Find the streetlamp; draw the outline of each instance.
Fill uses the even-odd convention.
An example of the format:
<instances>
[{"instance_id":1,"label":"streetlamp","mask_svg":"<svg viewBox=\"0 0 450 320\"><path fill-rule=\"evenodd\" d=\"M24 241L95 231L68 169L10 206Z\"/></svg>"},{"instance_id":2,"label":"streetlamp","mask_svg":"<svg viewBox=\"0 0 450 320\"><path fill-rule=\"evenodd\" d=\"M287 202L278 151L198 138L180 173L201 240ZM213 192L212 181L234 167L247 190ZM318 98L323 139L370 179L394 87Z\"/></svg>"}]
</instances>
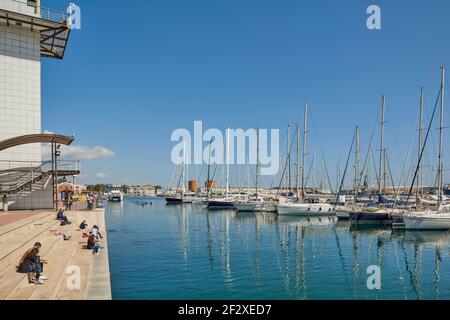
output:
<instances>
[{"instance_id":1,"label":"streetlamp","mask_svg":"<svg viewBox=\"0 0 450 320\"><path fill-rule=\"evenodd\" d=\"M61 154L60 150L61 146L60 144L56 144L54 141L52 144L52 159L53 179L53 190L54 206L57 211L58 209L58 174L57 159Z\"/></svg>"}]
</instances>

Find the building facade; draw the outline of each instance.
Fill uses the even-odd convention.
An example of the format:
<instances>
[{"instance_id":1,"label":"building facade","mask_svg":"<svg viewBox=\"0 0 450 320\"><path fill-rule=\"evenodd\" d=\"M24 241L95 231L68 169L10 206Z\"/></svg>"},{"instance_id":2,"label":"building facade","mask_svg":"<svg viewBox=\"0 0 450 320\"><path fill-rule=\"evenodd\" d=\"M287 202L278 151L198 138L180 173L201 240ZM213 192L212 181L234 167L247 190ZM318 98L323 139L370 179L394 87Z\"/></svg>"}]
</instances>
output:
<instances>
[{"instance_id":1,"label":"building facade","mask_svg":"<svg viewBox=\"0 0 450 320\"><path fill-rule=\"evenodd\" d=\"M70 30L67 17L64 12L45 10L45 14L41 14L41 0L0 0L0 141L21 136L41 133L41 57L49 57L62 59ZM40 143L34 143L13 147L0 152L0 170L23 169L40 167L42 160L42 147ZM49 180L33 183L29 190L24 190L17 194L8 195L10 209L34 209L51 208L53 204L52 195L52 185Z\"/></svg>"},{"instance_id":2,"label":"building facade","mask_svg":"<svg viewBox=\"0 0 450 320\"><path fill-rule=\"evenodd\" d=\"M40 32L28 30L16 24L0 25L0 115L0 141L17 136L41 133L41 73ZM2 152L0 160L5 161L19 162L23 161L41 163L41 147L38 143L10 148ZM0 9L3 9L37 17L41 17L34 6L29 6L27 0L0 0Z\"/></svg>"}]
</instances>

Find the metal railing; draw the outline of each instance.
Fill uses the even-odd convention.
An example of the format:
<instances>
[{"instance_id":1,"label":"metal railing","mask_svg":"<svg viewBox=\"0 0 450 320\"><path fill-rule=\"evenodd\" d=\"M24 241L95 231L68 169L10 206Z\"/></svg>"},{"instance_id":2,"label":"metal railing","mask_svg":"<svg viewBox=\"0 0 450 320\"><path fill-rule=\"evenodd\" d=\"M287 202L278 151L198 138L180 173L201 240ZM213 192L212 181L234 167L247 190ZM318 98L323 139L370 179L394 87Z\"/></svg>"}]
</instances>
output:
<instances>
[{"instance_id":1,"label":"metal railing","mask_svg":"<svg viewBox=\"0 0 450 320\"><path fill-rule=\"evenodd\" d=\"M0 161L0 194L5 194L23 191L25 189L31 189L34 184L43 180L53 174L52 162L50 161L43 162L25 161ZM80 172L80 161L58 160L57 165L57 172Z\"/></svg>"},{"instance_id":2,"label":"metal railing","mask_svg":"<svg viewBox=\"0 0 450 320\"><path fill-rule=\"evenodd\" d=\"M68 19L68 15L66 11L57 10L43 7L37 7L35 2L31 1L5 0L0 0L0 9L2 9L10 11L28 15L37 16L50 21L61 23L66 23Z\"/></svg>"}]
</instances>

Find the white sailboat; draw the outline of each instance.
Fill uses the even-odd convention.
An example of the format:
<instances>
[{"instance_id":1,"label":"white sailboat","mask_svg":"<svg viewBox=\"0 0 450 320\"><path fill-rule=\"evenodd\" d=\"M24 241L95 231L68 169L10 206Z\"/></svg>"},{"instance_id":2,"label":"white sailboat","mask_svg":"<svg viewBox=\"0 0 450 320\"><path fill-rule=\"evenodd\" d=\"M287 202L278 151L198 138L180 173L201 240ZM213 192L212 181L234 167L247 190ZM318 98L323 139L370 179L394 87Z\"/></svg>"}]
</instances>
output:
<instances>
[{"instance_id":1,"label":"white sailboat","mask_svg":"<svg viewBox=\"0 0 450 320\"><path fill-rule=\"evenodd\" d=\"M279 204L277 207L277 211L279 215L296 215L301 216L324 215L329 215L333 214L333 205L326 203L306 203L303 201L300 202L299 186L298 186L300 171L300 165L299 167L300 159L300 155L299 151L300 147L300 128L301 127L297 126L297 188L297 202ZM307 149L307 125L308 107L308 103L306 100L305 104L304 115L304 126L302 160L301 172L302 190L302 199L305 195L305 181L304 177L305 173L305 160Z\"/></svg>"},{"instance_id":2,"label":"white sailboat","mask_svg":"<svg viewBox=\"0 0 450 320\"><path fill-rule=\"evenodd\" d=\"M259 197L258 194L259 169L259 161L260 139L260 131L258 128L257 141L257 154L256 173L255 186L256 194L254 198L252 199L248 199L244 201L239 201L235 203L235 206L237 210L237 212L262 212L264 208L264 199Z\"/></svg>"},{"instance_id":3,"label":"white sailboat","mask_svg":"<svg viewBox=\"0 0 450 320\"><path fill-rule=\"evenodd\" d=\"M429 209L425 210L411 211L403 215L404 225L407 230L450 230L450 212L448 206L443 205L443 139L444 117L444 102L445 66L441 65L441 78L440 101L440 130L438 176L438 190L437 205L434 211ZM420 158L419 160L418 166L420 166Z\"/></svg>"},{"instance_id":4,"label":"white sailboat","mask_svg":"<svg viewBox=\"0 0 450 320\"><path fill-rule=\"evenodd\" d=\"M230 145L230 131L228 128L226 133L227 137L226 144L226 184L225 189L226 187L226 193L225 198L212 199L208 199L207 205L207 209L210 210L230 210L235 209L235 203L234 199L229 196L229 168L230 158L229 160L230 153L229 149Z\"/></svg>"},{"instance_id":5,"label":"white sailboat","mask_svg":"<svg viewBox=\"0 0 450 320\"><path fill-rule=\"evenodd\" d=\"M331 204L323 203L288 203L277 206L278 214L281 215L300 215L304 216L311 215L329 215L333 214L333 207Z\"/></svg>"}]
</instances>

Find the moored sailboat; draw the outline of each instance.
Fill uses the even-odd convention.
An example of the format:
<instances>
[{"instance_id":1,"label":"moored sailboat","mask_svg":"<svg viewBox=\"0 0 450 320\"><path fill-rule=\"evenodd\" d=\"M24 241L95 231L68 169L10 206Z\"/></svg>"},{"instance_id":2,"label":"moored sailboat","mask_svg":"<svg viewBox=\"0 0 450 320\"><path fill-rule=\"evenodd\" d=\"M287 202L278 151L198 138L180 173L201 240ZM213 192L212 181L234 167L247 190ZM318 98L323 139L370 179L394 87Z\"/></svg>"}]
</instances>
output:
<instances>
[{"instance_id":1,"label":"moored sailboat","mask_svg":"<svg viewBox=\"0 0 450 320\"><path fill-rule=\"evenodd\" d=\"M439 155L437 183L438 186L437 205L435 210L423 210L411 211L403 215L403 219L406 230L450 230L450 212L448 206L443 205L443 173L444 169L443 164L443 140L444 118L445 69L445 65L441 65L441 72L440 101L440 110ZM424 143L414 178L415 180L417 177L417 172L420 167L420 163L422 158L425 145ZM427 140L431 126L430 124L425 142Z\"/></svg>"}]
</instances>

